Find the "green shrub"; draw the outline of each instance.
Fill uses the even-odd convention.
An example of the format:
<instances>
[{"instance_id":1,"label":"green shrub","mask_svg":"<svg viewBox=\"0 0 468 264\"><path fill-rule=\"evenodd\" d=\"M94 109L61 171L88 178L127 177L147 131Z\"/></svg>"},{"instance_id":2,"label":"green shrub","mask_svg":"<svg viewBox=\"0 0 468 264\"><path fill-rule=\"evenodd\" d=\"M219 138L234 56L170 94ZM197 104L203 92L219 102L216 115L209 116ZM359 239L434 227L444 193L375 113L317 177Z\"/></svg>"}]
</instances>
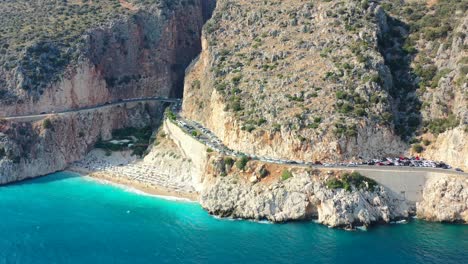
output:
<instances>
[{"instance_id":1,"label":"green shrub","mask_svg":"<svg viewBox=\"0 0 468 264\"><path fill-rule=\"evenodd\" d=\"M421 78L420 82L421 86L427 86L433 80L436 75L437 71L437 66L433 65L430 65L426 67L419 65L417 65L414 70L415 74Z\"/></svg>"},{"instance_id":2,"label":"green shrub","mask_svg":"<svg viewBox=\"0 0 468 264\"><path fill-rule=\"evenodd\" d=\"M133 153L132 151L132 155L139 156L137 157L142 157L145 153L145 152L147 149L147 145L139 145L132 147Z\"/></svg>"},{"instance_id":3,"label":"green shrub","mask_svg":"<svg viewBox=\"0 0 468 264\"><path fill-rule=\"evenodd\" d=\"M230 166L232 166L234 163L234 159L230 157L225 157L224 160L224 164Z\"/></svg>"},{"instance_id":4,"label":"green shrub","mask_svg":"<svg viewBox=\"0 0 468 264\"><path fill-rule=\"evenodd\" d=\"M343 182L340 180L336 178L330 178L326 183L327 188L330 189L339 189L344 188Z\"/></svg>"},{"instance_id":5,"label":"green shrub","mask_svg":"<svg viewBox=\"0 0 468 264\"><path fill-rule=\"evenodd\" d=\"M168 107L165 112L167 118L173 121L175 121L177 118L176 114L172 112Z\"/></svg>"},{"instance_id":6,"label":"green shrub","mask_svg":"<svg viewBox=\"0 0 468 264\"><path fill-rule=\"evenodd\" d=\"M50 119L45 119L43 123L43 128L46 129L53 129L53 125Z\"/></svg>"},{"instance_id":7,"label":"green shrub","mask_svg":"<svg viewBox=\"0 0 468 264\"><path fill-rule=\"evenodd\" d=\"M201 85L201 82L198 80L194 80L192 83L192 88L196 89L200 89Z\"/></svg>"},{"instance_id":8,"label":"green shrub","mask_svg":"<svg viewBox=\"0 0 468 264\"><path fill-rule=\"evenodd\" d=\"M340 179L334 178L329 179L326 183L327 188L332 189L344 189L347 191L352 191L351 186L353 186L357 189L369 190L369 191L373 192L378 184L373 180L364 176L357 172L353 172L351 173L345 173Z\"/></svg>"},{"instance_id":9,"label":"green shrub","mask_svg":"<svg viewBox=\"0 0 468 264\"><path fill-rule=\"evenodd\" d=\"M336 94L335 93L337 99L345 99L349 96L348 95L346 92L342 91L337 91Z\"/></svg>"},{"instance_id":10,"label":"green shrub","mask_svg":"<svg viewBox=\"0 0 468 264\"><path fill-rule=\"evenodd\" d=\"M438 134L442 133L449 129L455 128L459 123L460 122L456 117L455 115L451 114L446 118L440 118L431 120L425 123L425 127L432 133L437 135Z\"/></svg>"},{"instance_id":11,"label":"green shrub","mask_svg":"<svg viewBox=\"0 0 468 264\"><path fill-rule=\"evenodd\" d=\"M292 177L293 177L293 175L290 171L285 169L284 171L283 169L281 176L281 180L284 181Z\"/></svg>"},{"instance_id":12,"label":"green shrub","mask_svg":"<svg viewBox=\"0 0 468 264\"><path fill-rule=\"evenodd\" d=\"M421 153L424 149L422 145L418 144L414 144L412 147L413 151L417 153Z\"/></svg>"},{"instance_id":13,"label":"green shrub","mask_svg":"<svg viewBox=\"0 0 468 264\"><path fill-rule=\"evenodd\" d=\"M351 113L349 112L353 111L354 107L350 104L349 103L345 103L339 108L339 112L344 114Z\"/></svg>"},{"instance_id":14,"label":"green shrub","mask_svg":"<svg viewBox=\"0 0 468 264\"><path fill-rule=\"evenodd\" d=\"M370 191L374 191L374 188L378 185L376 184L378 183L371 179L364 176L357 172L352 172L351 174L345 173L342 179L350 185L354 185L356 188L361 189L367 189L367 187Z\"/></svg>"},{"instance_id":15,"label":"green shrub","mask_svg":"<svg viewBox=\"0 0 468 264\"><path fill-rule=\"evenodd\" d=\"M260 177L264 178L265 177L269 174L269 171L264 167L262 167L259 171L259 173Z\"/></svg>"},{"instance_id":16,"label":"green shrub","mask_svg":"<svg viewBox=\"0 0 468 264\"><path fill-rule=\"evenodd\" d=\"M433 78L431 82L431 86L432 88L436 88L437 87L440 80L441 79L445 77L449 72L450 74L450 69L440 69Z\"/></svg>"},{"instance_id":17,"label":"green shrub","mask_svg":"<svg viewBox=\"0 0 468 264\"><path fill-rule=\"evenodd\" d=\"M382 114L382 118L384 122L389 123L391 123L393 119L393 115L391 113L387 112L386 112Z\"/></svg>"},{"instance_id":18,"label":"green shrub","mask_svg":"<svg viewBox=\"0 0 468 264\"><path fill-rule=\"evenodd\" d=\"M366 111L362 108L356 108L354 111L354 112L357 116L361 116L362 117L367 115Z\"/></svg>"},{"instance_id":19,"label":"green shrub","mask_svg":"<svg viewBox=\"0 0 468 264\"><path fill-rule=\"evenodd\" d=\"M311 129L317 129L319 126L320 125L316 123L312 123L307 126L307 127Z\"/></svg>"},{"instance_id":20,"label":"green shrub","mask_svg":"<svg viewBox=\"0 0 468 264\"><path fill-rule=\"evenodd\" d=\"M426 139L423 140L423 145L425 146L429 146L431 143L432 142Z\"/></svg>"},{"instance_id":21,"label":"green shrub","mask_svg":"<svg viewBox=\"0 0 468 264\"><path fill-rule=\"evenodd\" d=\"M243 155L240 159L236 161L236 167L240 170L244 170L249 160L249 158L247 156Z\"/></svg>"}]
</instances>

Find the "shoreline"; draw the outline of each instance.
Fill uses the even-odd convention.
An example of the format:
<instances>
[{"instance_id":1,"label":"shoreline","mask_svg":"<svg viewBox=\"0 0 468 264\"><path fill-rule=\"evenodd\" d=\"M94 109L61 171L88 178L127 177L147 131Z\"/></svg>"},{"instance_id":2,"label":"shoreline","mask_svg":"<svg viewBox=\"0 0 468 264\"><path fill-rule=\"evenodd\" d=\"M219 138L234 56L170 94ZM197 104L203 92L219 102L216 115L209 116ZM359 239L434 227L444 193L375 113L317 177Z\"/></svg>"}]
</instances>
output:
<instances>
[{"instance_id":1,"label":"shoreline","mask_svg":"<svg viewBox=\"0 0 468 264\"><path fill-rule=\"evenodd\" d=\"M184 200L190 202L198 202L198 193L188 193L180 192L168 189L161 186L146 184L136 181L128 179L124 177L118 176L114 173L101 171L89 171L85 169L74 166L70 166L65 171L73 172L90 178L101 182L105 184L110 184L125 189L131 188L138 191L134 193L143 192L138 194L152 196L164 199L173 200Z\"/></svg>"}]
</instances>

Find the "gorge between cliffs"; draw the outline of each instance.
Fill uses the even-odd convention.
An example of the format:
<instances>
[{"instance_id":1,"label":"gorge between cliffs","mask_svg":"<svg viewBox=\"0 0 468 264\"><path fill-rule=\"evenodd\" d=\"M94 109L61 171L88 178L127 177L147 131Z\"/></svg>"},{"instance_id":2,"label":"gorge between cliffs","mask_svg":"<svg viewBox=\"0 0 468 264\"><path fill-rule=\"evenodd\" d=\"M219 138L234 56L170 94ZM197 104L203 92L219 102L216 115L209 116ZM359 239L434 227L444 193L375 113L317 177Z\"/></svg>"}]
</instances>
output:
<instances>
[{"instance_id":1,"label":"gorge between cliffs","mask_svg":"<svg viewBox=\"0 0 468 264\"><path fill-rule=\"evenodd\" d=\"M364 228L377 224L407 221L414 217L430 221L467 224L468 220L468 173L468 123L466 70L468 41L465 34L468 24L466 7L454 16L455 21L446 36L431 40L432 45L423 45L423 38L410 42L419 53L409 53L406 39L412 37L406 18L397 16L386 8L387 1L306 1L176 0L172 1L118 1L114 17L103 16L102 21L79 32L76 43L57 44L64 40L27 42L19 58L4 63L0 70L0 183L4 185L69 169L108 182L132 186L148 193L186 198L197 201L211 215L238 219L267 220L273 222L312 221L332 227L349 229ZM0 42L4 54L13 54L12 43ZM431 63L437 66L429 81L425 71ZM91 1L86 6L102 12L103 8Z\"/></svg>"}]
</instances>

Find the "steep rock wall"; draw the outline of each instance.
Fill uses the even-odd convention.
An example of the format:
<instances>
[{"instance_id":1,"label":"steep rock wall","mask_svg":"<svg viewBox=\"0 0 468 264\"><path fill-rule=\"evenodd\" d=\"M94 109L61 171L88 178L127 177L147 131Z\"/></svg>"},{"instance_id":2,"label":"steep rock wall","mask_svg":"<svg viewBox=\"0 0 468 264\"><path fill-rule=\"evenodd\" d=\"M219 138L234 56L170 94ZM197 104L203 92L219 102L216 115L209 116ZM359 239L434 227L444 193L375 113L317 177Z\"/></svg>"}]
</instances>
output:
<instances>
[{"instance_id":1,"label":"steep rock wall","mask_svg":"<svg viewBox=\"0 0 468 264\"><path fill-rule=\"evenodd\" d=\"M98 110L83 111L76 113L54 115L45 119L29 122L1 121L0 128L0 184L7 183L47 174L64 169L71 163L83 158L94 145L98 139L110 139L112 130L131 126L142 127L156 123L161 116L162 108L161 103L150 103L146 104L136 103L130 103L123 106L111 106L102 108Z\"/></svg>"},{"instance_id":2,"label":"steep rock wall","mask_svg":"<svg viewBox=\"0 0 468 264\"><path fill-rule=\"evenodd\" d=\"M458 127L445 132L437 136L434 142L433 141L429 147L424 151L423 156L429 159L435 160L439 160L444 161L453 166L461 168L466 171L468 170L468 133L462 126Z\"/></svg>"},{"instance_id":3,"label":"steep rock wall","mask_svg":"<svg viewBox=\"0 0 468 264\"><path fill-rule=\"evenodd\" d=\"M231 148L250 154L304 160L338 160L356 157L375 157L404 154L408 147L394 132L388 124L377 123L372 119L354 119L341 117L334 108L335 93L346 80L341 81L336 85L320 76L326 75L326 70L334 71L333 62L324 60L322 53L329 48L325 46L341 41L352 42L361 37L376 44L377 36L385 25L385 15L380 8L374 6L367 11L367 15L377 17L381 25L374 24L367 26L359 36L335 36L335 29L329 28L333 22L326 6L318 3L316 9L308 8L307 4L291 3L300 6L291 11L306 17L306 21L314 25L314 29L309 29L305 26L294 28L294 22L275 21L284 25L282 34L267 22L266 16L261 16L260 8L252 7L246 13L247 21L232 26L236 11L245 2L228 3L220 0L214 14L218 18L210 24L221 24L222 30L213 35L211 28L217 26L208 24L202 38L202 52L198 60L190 69L185 82L183 112L184 116L202 123L220 137L225 144ZM391 85L388 69L383 64L380 54L369 49L369 67L378 72L382 81L382 88L375 83L361 85L356 79L356 92L366 97L385 94L387 87ZM261 43L267 46L260 50L250 46L244 39L250 37L257 39L272 35L277 37ZM337 123L345 121L345 127L354 122L354 131L351 136L337 135L336 130ZM302 36L302 32L307 32L302 40L303 46L291 48L289 43L295 34ZM243 57L251 57L249 61L227 66L219 62L239 59ZM250 100L233 112L232 107L237 97L242 100ZM237 76L233 72L240 72L238 76L249 75L250 79L234 85ZM244 26L256 31L245 37L240 36ZM321 118L320 124L308 124L304 120L313 119L314 115ZM303 81L309 79L309 83L303 85L312 87L302 91L302 99L299 91ZM381 103L373 103L377 111L383 111L388 107ZM254 67L248 72L239 70L250 62ZM283 70L269 70L268 62L283 68ZM241 83L246 81L248 90L242 90ZM317 43L311 36L320 36L321 41ZM286 104L283 99L289 96L293 99ZM284 39L283 43L275 43L280 36ZM294 65L305 58L310 58L299 65ZM348 51L340 50L335 52L341 55ZM234 86L233 91L226 91L228 86ZM297 60L284 62L289 57ZM247 111L247 106L252 107L251 111ZM226 41L219 39L221 34ZM310 100L313 104L305 106ZM265 25L265 29L256 25ZM249 120L244 115L251 115ZM284 111L280 117L279 110ZM320 90L313 86L321 86ZM291 77L276 77L286 75ZM253 130L248 129L253 124ZM372 36L364 37L367 33ZM267 70L261 71L265 66Z\"/></svg>"},{"instance_id":4,"label":"steep rock wall","mask_svg":"<svg viewBox=\"0 0 468 264\"><path fill-rule=\"evenodd\" d=\"M431 221L448 222L461 222L468 223L468 179L465 177L432 177L426 184L424 188L423 198L421 202L417 203L417 213L418 217Z\"/></svg>"},{"instance_id":5,"label":"steep rock wall","mask_svg":"<svg viewBox=\"0 0 468 264\"><path fill-rule=\"evenodd\" d=\"M182 5L178 5L176 9L163 9L154 6L138 9L126 18L117 19L105 27L92 29L83 36L85 40L77 63L68 65L60 81L51 84L39 94L18 88L14 92L17 97L16 101L6 101L0 108L0 116L7 116L55 111L88 106L92 106L123 98L129 98L155 96L180 97L182 93L184 69L198 53L201 47L200 40L201 29L204 21L205 6L210 7L206 0L198 0Z\"/></svg>"}]
</instances>

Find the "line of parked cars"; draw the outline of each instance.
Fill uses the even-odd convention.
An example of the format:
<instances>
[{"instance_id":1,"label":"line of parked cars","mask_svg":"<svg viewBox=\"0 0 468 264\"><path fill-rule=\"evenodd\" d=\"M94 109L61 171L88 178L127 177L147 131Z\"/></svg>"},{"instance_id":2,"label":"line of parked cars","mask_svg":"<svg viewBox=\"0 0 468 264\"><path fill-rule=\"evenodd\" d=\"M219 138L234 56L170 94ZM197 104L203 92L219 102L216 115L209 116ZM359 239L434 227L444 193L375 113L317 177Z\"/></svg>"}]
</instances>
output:
<instances>
[{"instance_id":1,"label":"line of parked cars","mask_svg":"<svg viewBox=\"0 0 468 264\"><path fill-rule=\"evenodd\" d=\"M439 162L430 160L423 159L418 157L400 157L398 158L391 158L373 159L363 162L364 165L388 166L398 166L421 167L427 167L447 169L451 169L451 166L443 162Z\"/></svg>"},{"instance_id":2,"label":"line of parked cars","mask_svg":"<svg viewBox=\"0 0 468 264\"><path fill-rule=\"evenodd\" d=\"M441 161L438 162L417 157L406 157L392 158L386 157L381 159L376 159L364 160L359 162L337 163L324 163L323 165L327 167L339 166L354 167L365 165L374 166L399 166L416 167L435 168L448 169L452 169L451 166ZM454 170L460 172L464 172L459 168L454 168ZM318 164L322 165L319 161Z\"/></svg>"}]
</instances>

